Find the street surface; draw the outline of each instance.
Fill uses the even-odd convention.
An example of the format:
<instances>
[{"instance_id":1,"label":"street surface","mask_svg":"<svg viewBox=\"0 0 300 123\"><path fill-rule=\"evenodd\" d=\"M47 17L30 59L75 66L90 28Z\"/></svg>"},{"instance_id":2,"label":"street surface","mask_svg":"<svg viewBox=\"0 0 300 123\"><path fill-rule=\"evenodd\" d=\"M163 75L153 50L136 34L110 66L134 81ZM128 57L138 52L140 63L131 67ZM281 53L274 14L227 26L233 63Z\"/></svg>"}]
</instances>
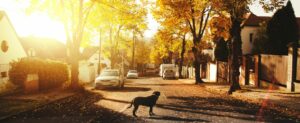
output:
<instances>
[{"instance_id":1,"label":"street surface","mask_svg":"<svg viewBox=\"0 0 300 123\"><path fill-rule=\"evenodd\" d=\"M34 110L23 113L0 122L11 123L23 123L21 122L32 123L38 122L49 123L57 122L55 123L82 123L105 122L160 122L164 123L185 122L212 122L223 123L231 122L235 123L260 122L299 122L300 119L292 118L283 113L271 109L267 109L265 105L252 104L238 100L226 95L222 95L214 93L205 89L204 85L196 85L190 82L192 81L176 80L163 80L157 77L151 78L128 79L124 89L94 89L91 86L87 87L88 92L80 93L70 98L58 101ZM148 113L149 108L141 106L137 112L138 118L131 117L133 108L127 110L126 108L134 97L139 96L147 96L151 95L153 91L160 91L161 95L158 100L157 104L154 109L155 116L149 116Z\"/></svg>"}]
</instances>

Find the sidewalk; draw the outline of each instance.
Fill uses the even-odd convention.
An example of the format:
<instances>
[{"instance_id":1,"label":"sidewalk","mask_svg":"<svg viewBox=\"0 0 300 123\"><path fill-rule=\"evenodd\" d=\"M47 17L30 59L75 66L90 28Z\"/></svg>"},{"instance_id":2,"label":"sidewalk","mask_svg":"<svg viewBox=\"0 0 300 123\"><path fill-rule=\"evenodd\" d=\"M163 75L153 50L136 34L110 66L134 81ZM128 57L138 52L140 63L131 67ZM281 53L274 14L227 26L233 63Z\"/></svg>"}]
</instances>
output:
<instances>
[{"instance_id":1,"label":"sidewalk","mask_svg":"<svg viewBox=\"0 0 300 123\"><path fill-rule=\"evenodd\" d=\"M23 112L48 104L57 100L63 99L71 96L75 94L76 93L60 89L56 89L51 91L46 92L42 92L33 94L17 94L6 96L4 96L0 97L0 120L2 120L20 113Z\"/></svg>"},{"instance_id":2,"label":"sidewalk","mask_svg":"<svg viewBox=\"0 0 300 123\"><path fill-rule=\"evenodd\" d=\"M289 114L298 117L300 120L300 93L281 91L283 90L275 90L265 89L247 86L241 86L242 90L235 91L232 95L229 95L229 96L234 98L252 103L257 103L261 105L263 109L265 107L283 111ZM230 84L221 84L213 82L205 82L203 85L207 90L213 93L224 95L228 96L227 92L228 92ZM195 81L196 80L190 79L181 79L178 81L182 81L188 83Z\"/></svg>"}]
</instances>

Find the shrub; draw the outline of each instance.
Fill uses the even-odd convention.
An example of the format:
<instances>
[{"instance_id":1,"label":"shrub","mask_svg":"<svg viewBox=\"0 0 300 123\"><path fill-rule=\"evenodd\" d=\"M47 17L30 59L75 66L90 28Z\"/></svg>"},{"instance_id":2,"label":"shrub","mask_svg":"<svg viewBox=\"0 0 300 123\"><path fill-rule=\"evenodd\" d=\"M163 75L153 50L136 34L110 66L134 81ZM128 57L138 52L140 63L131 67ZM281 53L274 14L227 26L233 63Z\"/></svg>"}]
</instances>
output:
<instances>
[{"instance_id":1,"label":"shrub","mask_svg":"<svg viewBox=\"0 0 300 123\"><path fill-rule=\"evenodd\" d=\"M214 51L214 53L216 60L221 61L227 62L228 58L228 53L227 42L222 38L216 42L216 47Z\"/></svg>"},{"instance_id":2,"label":"shrub","mask_svg":"<svg viewBox=\"0 0 300 123\"><path fill-rule=\"evenodd\" d=\"M21 87L24 87L24 81L25 81L28 74L38 74L39 80L39 86L40 90L44 90L59 87L67 81L68 79L69 74L67 65L61 62L57 61L49 60L45 60L37 58L23 58L16 61L10 62L11 68L9 71L9 79L15 84Z\"/></svg>"}]
</instances>

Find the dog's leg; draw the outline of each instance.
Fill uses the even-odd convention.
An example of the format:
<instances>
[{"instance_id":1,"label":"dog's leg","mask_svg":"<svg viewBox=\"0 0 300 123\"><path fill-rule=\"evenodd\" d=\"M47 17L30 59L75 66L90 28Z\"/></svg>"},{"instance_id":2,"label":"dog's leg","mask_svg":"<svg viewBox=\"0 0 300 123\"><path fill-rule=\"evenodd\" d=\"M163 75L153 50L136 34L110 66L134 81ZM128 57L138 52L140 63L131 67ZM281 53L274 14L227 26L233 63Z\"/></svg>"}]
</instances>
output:
<instances>
[{"instance_id":1,"label":"dog's leg","mask_svg":"<svg viewBox=\"0 0 300 123\"><path fill-rule=\"evenodd\" d=\"M155 115L153 112L153 106L150 106L149 113L150 116Z\"/></svg>"},{"instance_id":2,"label":"dog's leg","mask_svg":"<svg viewBox=\"0 0 300 123\"><path fill-rule=\"evenodd\" d=\"M133 114L133 116L137 117L136 112L138 109L139 105L134 105Z\"/></svg>"}]
</instances>

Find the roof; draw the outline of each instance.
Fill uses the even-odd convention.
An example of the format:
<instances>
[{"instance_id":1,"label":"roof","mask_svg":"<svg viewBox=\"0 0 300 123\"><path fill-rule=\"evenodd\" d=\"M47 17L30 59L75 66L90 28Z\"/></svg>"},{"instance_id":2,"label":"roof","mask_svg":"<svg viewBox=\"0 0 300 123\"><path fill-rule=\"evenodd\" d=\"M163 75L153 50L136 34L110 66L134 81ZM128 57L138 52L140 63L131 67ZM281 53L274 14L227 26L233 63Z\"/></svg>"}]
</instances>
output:
<instances>
[{"instance_id":1,"label":"roof","mask_svg":"<svg viewBox=\"0 0 300 123\"><path fill-rule=\"evenodd\" d=\"M242 25L243 26L253 26L257 27L256 26L258 27L261 22L265 21L269 21L272 17L262 16L258 16L252 13L248 14L247 13L246 18L247 18ZM299 31L299 40L300 38L300 17L296 17L297 22Z\"/></svg>"},{"instance_id":2,"label":"roof","mask_svg":"<svg viewBox=\"0 0 300 123\"><path fill-rule=\"evenodd\" d=\"M94 46L91 46L84 48L83 52L81 54L80 59L88 59L94 54L98 51L99 47Z\"/></svg>"},{"instance_id":3,"label":"roof","mask_svg":"<svg viewBox=\"0 0 300 123\"><path fill-rule=\"evenodd\" d=\"M34 49L36 58L37 57L44 58L58 60L65 59L67 55L66 54L66 48L65 44L62 43L57 40L49 38L45 38L30 36L28 37L24 37L20 39L20 41L23 46L26 52L27 51L30 49Z\"/></svg>"},{"instance_id":4,"label":"roof","mask_svg":"<svg viewBox=\"0 0 300 123\"><path fill-rule=\"evenodd\" d=\"M5 17L6 17L8 21L10 26L12 27L13 31L17 38L20 43L22 44L20 37L19 36L15 29L15 28L12 23L10 19L6 13L5 11L1 10L0 11L0 20L1 20ZM25 50L24 46L22 45L23 49ZM27 53L26 50L25 52Z\"/></svg>"},{"instance_id":5,"label":"roof","mask_svg":"<svg viewBox=\"0 0 300 123\"><path fill-rule=\"evenodd\" d=\"M247 15L246 14L246 18L247 18L245 22L244 21L243 26L259 26L260 23L264 21L268 21L272 18L271 17L263 16L258 16L252 13L251 13Z\"/></svg>"}]
</instances>

